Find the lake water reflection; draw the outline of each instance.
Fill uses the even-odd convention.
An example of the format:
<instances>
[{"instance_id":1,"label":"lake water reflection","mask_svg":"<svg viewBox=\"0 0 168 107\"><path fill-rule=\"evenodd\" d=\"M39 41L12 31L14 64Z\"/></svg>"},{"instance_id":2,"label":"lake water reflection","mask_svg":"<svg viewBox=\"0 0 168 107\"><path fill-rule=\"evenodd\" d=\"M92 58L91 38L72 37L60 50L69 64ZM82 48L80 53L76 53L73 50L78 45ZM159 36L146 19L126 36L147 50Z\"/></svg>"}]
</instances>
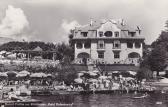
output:
<instances>
[{"instance_id":1,"label":"lake water reflection","mask_svg":"<svg viewBox=\"0 0 168 107\"><path fill-rule=\"evenodd\" d=\"M140 99L136 99L132 98L135 96L132 94L98 94L80 95L65 95L53 96L33 97L33 98L42 100L43 102L44 103L38 106L41 107L55 107L54 104L57 104L58 107L68 107L72 106L72 105L67 105L73 103L73 106L73 107L168 107L168 94L154 93L156 94L150 94L149 97ZM58 105L61 104L63 105Z\"/></svg>"}]
</instances>

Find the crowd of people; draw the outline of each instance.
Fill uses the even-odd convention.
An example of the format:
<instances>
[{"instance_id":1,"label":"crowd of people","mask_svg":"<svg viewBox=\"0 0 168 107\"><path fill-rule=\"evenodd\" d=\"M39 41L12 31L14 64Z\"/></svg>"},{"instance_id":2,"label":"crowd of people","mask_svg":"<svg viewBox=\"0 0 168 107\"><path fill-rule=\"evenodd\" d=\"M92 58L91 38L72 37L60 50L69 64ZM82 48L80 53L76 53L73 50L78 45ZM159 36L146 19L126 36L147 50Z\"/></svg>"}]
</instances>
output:
<instances>
[{"instance_id":1,"label":"crowd of people","mask_svg":"<svg viewBox=\"0 0 168 107\"><path fill-rule=\"evenodd\" d=\"M115 72L114 74L108 75L100 75L96 77L92 76L92 78L87 78L82 75L83 76L79 76L76 80L76 83L71 85L71 89L74 90L94 90L92 91L99 90L122 90L120 91L126 90L124 91L129 92L131 90L151 90L146 88L143 81L142 82L137 80L135 77L136 76L128 77L124 77L120 74L118 72L116 76Z\"/></svg>"}]
</instances>

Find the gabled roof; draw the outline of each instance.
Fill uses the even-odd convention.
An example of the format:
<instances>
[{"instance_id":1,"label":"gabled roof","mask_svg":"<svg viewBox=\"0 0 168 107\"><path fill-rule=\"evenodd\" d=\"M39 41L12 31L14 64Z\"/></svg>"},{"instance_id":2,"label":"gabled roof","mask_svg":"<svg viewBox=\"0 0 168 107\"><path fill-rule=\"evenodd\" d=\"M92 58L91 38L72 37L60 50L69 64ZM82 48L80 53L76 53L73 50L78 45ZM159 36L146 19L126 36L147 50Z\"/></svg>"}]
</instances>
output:
<instances>
[{"instance_id":1,"label":"gabled roof","mask_svg":"<svg viewBox=\"0 0 168 107\"><path fill-rule=\"evenodd\" d=\"M93 25L89 24L78 27L75 28L75 31L81 30L83 32L88 32L90 30L96 30L100 28L101 26L102 25L108 22L110 22L117 25L118 28L122 30L127 30L132 31L141 30L136 27L129 27L131 26L124 24L126 25L122 25L122 24L118 22L114 22L113 20L105 20L101 21L103 20L97 20L99 21L95 21L91 24Z\"/></svg>"},{"instance_id":2,"label":"gabled roof","mask_svg":"<svg viewBox=\"0 0 168 107\"><path fill-rule=\"evenodd\" d=\"M31 51L43 51L42 48L41 49L38 45L36 48Z\"/></svg>"}]
</instances>

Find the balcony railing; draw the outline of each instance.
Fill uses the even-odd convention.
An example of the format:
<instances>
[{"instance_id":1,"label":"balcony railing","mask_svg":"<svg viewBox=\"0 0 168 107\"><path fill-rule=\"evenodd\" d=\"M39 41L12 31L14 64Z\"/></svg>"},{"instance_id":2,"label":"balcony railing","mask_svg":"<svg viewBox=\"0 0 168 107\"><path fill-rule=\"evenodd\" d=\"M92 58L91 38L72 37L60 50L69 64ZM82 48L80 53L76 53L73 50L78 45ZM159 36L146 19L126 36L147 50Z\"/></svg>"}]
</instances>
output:
<instances>
[{"instance_id":1,"label":"balcony railing","mask_svg":"<svg viewBox=\"0 0 168 107\"><path fill-rule=\"evenodd\" d=\"M105 49L105 47L97 47L97 50L99 50L102 51L100 50L104 51Z\"/></svg>"},{"instance_id":2,"label":"balcony railing","mask_svg":"<svg viewBox=\"0 0 168 107\"><path fill-rule=\"evenodd\" d=\"M121 47L121 46L117 47L113 47L112 49L117 49L118 50L119 49L120 51Z\"/></svg>"}]
</instances>

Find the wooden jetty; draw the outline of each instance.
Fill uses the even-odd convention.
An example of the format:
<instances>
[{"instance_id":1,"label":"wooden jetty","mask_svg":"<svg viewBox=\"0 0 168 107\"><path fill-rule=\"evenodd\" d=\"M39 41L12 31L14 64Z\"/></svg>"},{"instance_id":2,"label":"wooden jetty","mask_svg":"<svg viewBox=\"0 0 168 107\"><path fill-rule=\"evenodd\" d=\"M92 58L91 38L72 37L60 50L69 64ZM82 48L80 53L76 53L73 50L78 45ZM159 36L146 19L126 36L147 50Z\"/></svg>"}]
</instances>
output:
<instances>
[{"instance_id":1,"label":"wooden jetty","mask_svg":"<svg viewBox=\"0 0 168 107\"><path fill-rule=\"evenodd\" d=\"M142 93L147 93L145 92L149 93L153 93L156 91L152 90L154 91L144 90L129 90L128 92L125 90L90 90L86 91L81 91L78 93L83 94L111 94L124 93L122 94L127 93L135 93L133 92Z\"/></svg>"}]
</instances>

